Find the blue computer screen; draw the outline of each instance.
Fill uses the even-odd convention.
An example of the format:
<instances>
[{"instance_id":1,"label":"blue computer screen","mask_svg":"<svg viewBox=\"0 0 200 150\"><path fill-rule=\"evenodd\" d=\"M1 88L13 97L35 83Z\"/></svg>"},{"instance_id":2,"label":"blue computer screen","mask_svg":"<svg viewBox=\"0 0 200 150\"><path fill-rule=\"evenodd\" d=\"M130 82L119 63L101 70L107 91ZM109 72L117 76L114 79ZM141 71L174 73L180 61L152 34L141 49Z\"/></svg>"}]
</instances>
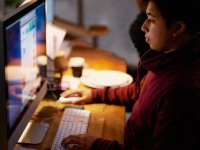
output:
<instances>
[{"instance_id":1,"label":"blue computer screen","mask_svg":"<svg viewBox=\"0 0 200 150\"><path fill-rule=\"evenodd\" d=\"M30 105L37 95L37 89L41 81L37 59L40 56L46 54L45 37L46 36L45 31L46 26L45 17L45 5L46 4L42 3L34 9L23 16L19 18L10 24L6 28L6 36L5 34L6 42L6 65L5 69L8 94L7 95L7 101L8 119L9 133L11 133L15 128L20 120L23 116Z\"/></svg>"}]
</instances>

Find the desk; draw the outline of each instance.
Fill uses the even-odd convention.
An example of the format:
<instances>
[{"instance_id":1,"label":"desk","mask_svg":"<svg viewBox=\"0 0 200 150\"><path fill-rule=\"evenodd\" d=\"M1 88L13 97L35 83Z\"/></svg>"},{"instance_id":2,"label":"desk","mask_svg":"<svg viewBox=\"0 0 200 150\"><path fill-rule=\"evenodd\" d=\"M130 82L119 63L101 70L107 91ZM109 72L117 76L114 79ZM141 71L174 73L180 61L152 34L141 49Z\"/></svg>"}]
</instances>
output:
<instances>
[{"instance_id":1,"label":"desk","mask_svg":"<svg viewBox=\"0 0 200 150\"><path fill-rule=\"evenodd\" d=\"M98 137L102 137L106 139L120 141L118 142L123 143L124 134L125 116L125 107L113 105L101 104L89 104L84 106L84 108L91 111L91 116L88 128L88 134ZM44 150L50 149L53 142L56 131L61 119L62 115L62 110L65 105L51 100L50 98L42 100L35 113L32 119L37 122L42 120L48 122L50 125L49 129L44 139L43 143L36 145L19 145L25 147ZM124 60L118 58L110 52L105 51L96 49L93 51L86 49L82 51L78 50L73 50L69 57L76 56L81 56L85 58L88 65L90 67L101 70L102 69L111 69L123 71L126 71L126 66Z\"/></svg>"},{"instance_id":2,"label":"desk","mask_svg":"<svg viewBox=\"0 0 200 150\"><path fill-rule=\"evenodd\" d=\"M124 134L125 114L125 108L120 106L101 104L87 104L89 105L84 105L84 108L91 111L91 115L89 124L88 129L88 134L91 135L98 137L102 137L106 139L120 141L118 142L123 143ZM65 106L62 104L47 100L43 100L45 101L42 101L35 113L34 120L39 121L44 120L49 118L48 123L50 123L50 127L48 131L42 144L36 145L33 147L42 150L46 149L50 149L52 145L56 132L58 126L62 115L62 111L60 111ZM115 125L112 124L114 123Z\"/></svg>"}]
</instances>

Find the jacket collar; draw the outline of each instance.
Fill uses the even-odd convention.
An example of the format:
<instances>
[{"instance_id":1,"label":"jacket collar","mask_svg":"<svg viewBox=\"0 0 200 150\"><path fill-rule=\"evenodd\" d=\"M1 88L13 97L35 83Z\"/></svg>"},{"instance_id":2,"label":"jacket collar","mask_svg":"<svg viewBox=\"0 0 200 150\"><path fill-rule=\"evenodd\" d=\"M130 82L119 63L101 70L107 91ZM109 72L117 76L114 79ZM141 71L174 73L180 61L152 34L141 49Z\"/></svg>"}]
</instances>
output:
<instances>
[{"instance_id":1,"label":"jacket collar","mask_svg":"<svg viewBox=\"0 0 200 150\"><path fill-rule=\"evenodd\" d=\"M167 70L167 68L171 68L173 66L180 65L184 63L187 63L187 61L191 61L192 58L198 56L200 56L200 33L197 33L191 43L190 43L184 47L168 53L159 52L151 49L146 52L142 57L140 61L141 64L146 70L151 71L156 74L158 74L163 72Z\"/></svg>"}]
</instances>

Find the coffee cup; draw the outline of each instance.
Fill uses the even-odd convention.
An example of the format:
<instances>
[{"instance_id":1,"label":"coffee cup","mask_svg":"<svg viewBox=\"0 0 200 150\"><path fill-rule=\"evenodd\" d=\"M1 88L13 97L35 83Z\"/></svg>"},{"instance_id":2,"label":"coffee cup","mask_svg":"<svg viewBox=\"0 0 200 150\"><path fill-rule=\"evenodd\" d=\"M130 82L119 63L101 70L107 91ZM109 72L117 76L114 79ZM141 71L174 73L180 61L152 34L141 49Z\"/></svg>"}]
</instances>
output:
<instances>
[{"instance_id":1,"label":"coffee cup","mask_svg":"<svg viewBox=\"0 0 200 150\"><path fill-rule=\"evenodd\" d=\"M82 71L85 63L85 59L81 57L72 57L71 59L70 57L69 64L70 68L71 66L73 76L76 77L81 77L82 75Z\"/></svg>"},{"instance_id":2,"label":"coffee cup","mask_svg":"<svg viewBox=\"0 0 200 150\"><path fill-rule=\"evenodd\" d=\"M41 77L46 77L47 75L47 56L45 55L40 55L42 56L38 56L37 61L39 69L39 73Z\"/></svg>"},{"instance_id":3,"label":"coffee cup","mask_svg":"<svg viewBox=\"0 0 200 150\"><path fill-rule=\"evenodd\" d=\"M67 66L65 59L65 52L63 51L60 51L56 52L54 61L55 69L58 70L64 70Z\"/></svg>"}]
</instances>

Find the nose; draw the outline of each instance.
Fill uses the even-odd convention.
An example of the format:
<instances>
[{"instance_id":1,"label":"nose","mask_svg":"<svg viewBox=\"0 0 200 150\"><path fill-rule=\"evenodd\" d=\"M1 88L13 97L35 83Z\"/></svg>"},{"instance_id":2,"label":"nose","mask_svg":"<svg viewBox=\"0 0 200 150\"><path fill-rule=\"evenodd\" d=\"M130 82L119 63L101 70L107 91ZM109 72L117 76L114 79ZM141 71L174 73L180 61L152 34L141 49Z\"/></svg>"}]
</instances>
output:
<instances>
[{"instance_id":1,"label":"nose","mask_svg":"<svg viewBox=\"0 0 200 150\"><path fill-rule=\"evenodd\" d=\"M148 25L147 21L149 20L146 19L141 27L141 30L146 33L147 31L148 33L148 28L147 23Z\"/></svg>"}]
</instances>

